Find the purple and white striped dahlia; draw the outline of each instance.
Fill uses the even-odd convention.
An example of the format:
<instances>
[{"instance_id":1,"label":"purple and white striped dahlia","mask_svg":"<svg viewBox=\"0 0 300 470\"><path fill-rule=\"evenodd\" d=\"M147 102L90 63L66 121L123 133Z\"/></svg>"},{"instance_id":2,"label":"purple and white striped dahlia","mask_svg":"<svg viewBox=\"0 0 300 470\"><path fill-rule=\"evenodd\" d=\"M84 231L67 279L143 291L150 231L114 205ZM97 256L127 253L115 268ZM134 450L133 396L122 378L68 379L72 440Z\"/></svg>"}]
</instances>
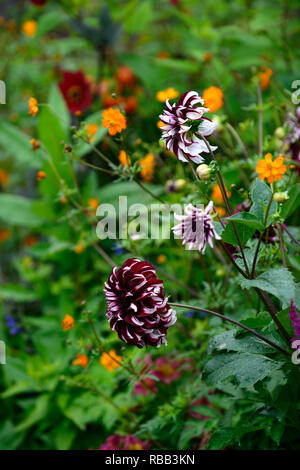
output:
<instances>
[{"instance_id":1,"label":"purple and white striped dahlia","mask_svg":"<svg viewBox=\"0 0 300 470\"><path fill-rule=\"evenodd\" d=\"M130 258L119 268L114 266L104 290L108 307L107 315L112 331L116 330L120 339L125 342L131 345L135 345L140 348L146 345L159 347L162 343L167 344L166 336L168 328L176 322L176 312L168 304L168 299L165 295L163 287L163 281L159 280L154 267L148 262L140 260L136 258Z\"/></svg>"},{"instance_id":2,"label":"purple and white striped dahlia","mask_svg":"<svg viewBox=\"0 0 300 470\"><path fill-rule=\"evenodd\" d=\"M213 238L218 239L222 239L215 231L211 213L213 207L213 203L211 200L205 209L198 208L189 203L185 208L185 215L175 215L175 218L181 222L172 228L175 234L179 236L183 241L183 245L187 244L187 249L192 250L197 250L203 253L205 252L208 243L213 248Z\"/></svg>"},{"instance_id":3,"label":"purple and white striped dahlia","mask_svg":"<svg viewBox=\"0 0 300 470\"><path fill-rule=\"evenodd\" d=\"M199 96L197 92L193 91L188 91L181 95L177 104L170 105L169 100L166 100L166 108L160 116L161 121L165 124L162 128L163 133L162 138L169 150L175 153L178 159L184 162L191 161L195 163L202 163L204 160L200 153L208 153L209 151L204 141L201 137L204 136L206 137L211 135L218 125L202 115L210 109L203 107L204 103L203 98ZM211 146L212 151L216 149L216 146Z\"/></svg>"}]
</instances>

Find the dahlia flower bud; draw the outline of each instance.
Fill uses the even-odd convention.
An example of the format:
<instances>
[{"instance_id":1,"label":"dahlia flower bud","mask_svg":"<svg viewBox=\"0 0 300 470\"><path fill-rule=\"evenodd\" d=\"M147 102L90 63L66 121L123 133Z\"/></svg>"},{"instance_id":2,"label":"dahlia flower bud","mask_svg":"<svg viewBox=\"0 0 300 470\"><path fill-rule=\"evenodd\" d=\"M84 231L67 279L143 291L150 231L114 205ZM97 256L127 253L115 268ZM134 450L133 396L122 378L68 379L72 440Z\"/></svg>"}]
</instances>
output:
<instances>
[{"instance_id":1,"label":"dahlia flower bud","mask_svg":"<svg viewBox=\"0 0 300 470\"><path fill-rule=\"evenodd\" d=\"M166 336L168 328L176 322L176 312L168 304L168 299L165 295L163 287L163 281L158 279L155 269L149 262L141 261L136 258L129 258L120 268L114 267L108 280L105 284L104 290L108 307L107 315L112 331L116 330L120 339L129 344L141 348L147 345L158 347L163 343L167 344Z\"/></svg>"},{"instance_id":2,"label":"dahlia flower bud","mask_svg":"<svg viewBox=\"0 0 300 470\"><path fill-rule=\"evenodd\" d=\"M196 171L200 179L204 181L208 181L210 178L212 170L210 166L206 164L202 164L197 167Z\"/></svg>"},{"instance_id":3,"label":"dahlia flower bud","mask_svg":"<svg viewBox=\"0 0 300 470\"><path fill-rule=\"evenodd\" d=\"M288 194L285 190L285 192L276 192L273 197L274 200L278 203L282 203L288 200L289 198Z\"/></svg>"}]
</instances>

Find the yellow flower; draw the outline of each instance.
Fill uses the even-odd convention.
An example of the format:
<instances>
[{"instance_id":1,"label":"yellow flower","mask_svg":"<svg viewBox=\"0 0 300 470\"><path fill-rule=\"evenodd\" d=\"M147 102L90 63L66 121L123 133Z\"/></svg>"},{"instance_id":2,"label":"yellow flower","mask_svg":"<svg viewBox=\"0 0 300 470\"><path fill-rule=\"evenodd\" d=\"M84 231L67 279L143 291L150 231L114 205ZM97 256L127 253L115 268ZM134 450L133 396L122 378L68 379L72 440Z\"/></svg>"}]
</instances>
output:
<instances>
[{"instance_id":1,"label":"yellow flower","mask_svg":"<svg viewBox=\"0 0 300 470\"><path fill-rule=\"evenodd\" d=\"M106 352L103 352L100 359L100 363L109 371L113 371L113 370L121 367L119 363L122 361L122 358L116 354L115 350L114 349L110 351L108 355Z\"/></svg>"},{"instance_id":2,"label":"yellow flower","mask_svg":"<svg viewBox=\"0 0 300 470\"><path fill-rule=\"evenodd\" d=\"M40 141L35 139L31 139L30 141L31 147L32 145L32 150L35 151L39 149L40 147Z\"/></svg>"},{"instance_id":3,"label":"yellow flower","mask_svg":"<svg viewBox=\"0 0 300 470\"><path fill-rule=\"evenodd\" d=\"M108 129L109 134L113 136L117 133L119 133L124 129L126 129L126 120L125 116L121 113L119 109L108 108L102 112L102 124L104 128L108 128L109 130Z\"/></svg>"},{"instance_id":4,"label":"yellow flower","mask_svg":"<svg viewBox=\"0 0 300 470\"><path fill-rule=\"evenodd\" d=\"M142 168L141 172L141 176L143 180L143 181L148 182L152 181L154 169L155 159L154 155L150 153L149 152L146 156L138 161L138 165Z\"/></svg>"},{"instance_id":5,"label":"yellow flower","mask_svg":"<svg viewBox=\"0 0 300 470\"><path fill-rule=\"evenodd\" d=\"M177 98L179 96L179 92L174 89L175 88L170 87L166 89L158 92L157 92L156 96L157 100L161 102L165 102L168 98L169 100Z\"/></svg>"},{"instance_id":6,"label":"yellow flower","mask_svg":"<svg viewBox=\"0 0 300 470\"><path fill-rule=\"evenodd\" d=\"M37 101L34 97L30 97L28 102L29 108L28 114L35 116L37 115L39 110L38 106L38 102Z\"/></svg>"},{"instance_id":7,"label":"yellow flower","mask_svg":"<svg viewBox=\"0 0 300 470\"><path fill-rule=\"evenodd\" d=\"M216 111L223 106L223 93L221 89L217 87L213 86L211 86L203 91L202 98L203 96L205 107L209 108L210 112L214 112Z\"/></svg>"},{"instance_id":8,"label":"yellow flower","mask_svg":"<svg viewBox=\"0 0 300 470\"><path fill-rule=\"evenodd\" d=\"M75 246L74 250L76 254L80 254L84 251L86 247L82 244L79 244Z\"/></svg>"},{"instance_id":9,"label":"yellow flower","mask_svg":"<svg viewBox=\"0 0 300 470\"><path fill-rule=\"evenodd\" d=\"M136 443L134 444L130 444L128 448L128 450L143 450L142 446L141 445L141 444Z\"/></svg>"},{"instance_id":10,"label":"yellow flower","mask_svg":"<svg viewBox=\"0 0 300 470\"><path fill-rule=\"evenodd\" d=\"M76 359L75 359L72 361L72 365L77 366L83 366L81 367L86 368L88 364L88 357L86 355L78 353Z\"/></svg>"},{"instance_id":11,"label":"yellow flower","mask_svg":"<svg viewBox=\"0 0 300 470\"><path fill-rule=\"evenodd\" d=\"M166 259L167 259L165 254L162 254L158 255L157 259L157 263L160 264L161 264L165 263Z\"/></svg>"},{"instance_id":12,"label":"yellow flower","mask_svg":"<svg viewBox=\"0 0 300 470\"><path fill-rule=\"evenodd\" d=\"M260 159L256 168L256 172L259 173L259 177L262 181L266 178L269 183L273 183L275 178L276 181L282 179L283 174L285 174L288 168L284 164L284 157L282 156L277 157L273 162L271 153L267 153L264 159Z\"/></svg>"},{"instance_id":13,"label":"yellow flower","mask_svg":"<svg viewBox=\"0 0 300 470\"><path fill-rule=\"evenodd\" d=\"M89 198L88 201L88 207L94 210L91 211L94 213L95 213L99 205L99 200L96 198Z\"/></svg>"},{"instance_id":14,"label":"yellow flower","mask_svg":"<svg viewBox=\"0 0 300 470\"><path fill-rule=\"evenodd\" d=\"M4 185L3 186L7 184L9 180L9 176L7 172L5 170L1 169L0 170L0 185Z\"/></svg>"},{"instance_id":15,"label":"yellow flower","mask_svg":"<svg viewBox=\"0 0 300 470\"><path fill-rule=\"evenodd\" d=\"M87 124L86 127L87 136L88 136L90 142L93 142L95 140L95 136L97 132L99 127L97 123L90 123L92 124Z\"/></svg>"},{"instance_id":16,"label":"yellow flower","mask_svg":"<svg viewBox=\"0 0 300 470\"><path fill-rule=\"evenodd\" d=\"M0 243L3 243L8 240L11 236L11 234L9 230L7 229L3 229L1 230L0 231Z\"/></svg>"},{"instance_id":17,"label":"yellow flower","mask_svg":"<svg viewBox=\"0 0 300 470\"><path fill-rule=\"evenodd\" d=\"M118 158L122 166L128 166L128 168L131 164L131 161L129 156L127 155L126 151L122 150L121 150L119 154Z\"/></svg>"},{"instance_id":18,"label":"yellow flower","mask_svg":"<svg viewBox=\"0 0 300 470\"><path fill-rule=\"evenodd\" d=\"M260 86L262 90L266 89L268 86L270 82L271 77L273 73L272 69L268 67L262 67L260 73L259 71L258 75L260 82Z\"/></svg>"},{"instance_id":19,"label":"yellow flower","mask_svg":"<svg viewBox=\"0 0 300 470\"><path fill-rule=\"evenodd\" d=\"M64 331L67 331L74 327L74 318L70 315L66 314L63 320L62 321L62 327Z\"/></svg>"},{"instance_id":20,"label":"yellow flower","mask_svg":"<svg viewBox=\"0 0 300 470\"><path fill-rule=\"evenodd\" d=\"M34 37L36 33L37 27L37 22L34 20L28 20L22 24L22 33L29 37Z\"/></svg>"},{"instance_id":21,"label":"yellow flower","mask_svg":"<svg viewBox=\"0 0 300 470\"><path fill-rule=\"evenodd\" d=\"M222 193L220 188L218 185L214 185L213 187L213 191L211 197L216 202L221 204L223 201ZM231 196L231 192L226 189L226 193L228 198L232 197Z\"/></svg>"}]
</instances>

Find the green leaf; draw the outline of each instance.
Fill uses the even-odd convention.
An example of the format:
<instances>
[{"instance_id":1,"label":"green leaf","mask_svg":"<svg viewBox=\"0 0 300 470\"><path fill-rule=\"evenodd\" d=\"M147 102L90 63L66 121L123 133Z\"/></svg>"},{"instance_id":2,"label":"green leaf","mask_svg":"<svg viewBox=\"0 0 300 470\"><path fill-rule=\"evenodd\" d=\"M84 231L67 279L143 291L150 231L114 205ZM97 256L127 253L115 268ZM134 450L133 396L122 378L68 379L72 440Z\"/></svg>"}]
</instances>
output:
<instances>
[{"instance_id":1,"label":"green leaf","mask_svg":"<svg viewBox=\"0 0 300 470\"><path fill-rule=\"evenodd\" d=\"M242 246L245 246L246 242L251 238L254 233L256 229L255 228L240 224L235 224L238 235L241 242ZM232 223L229 222L224 230L221 235L222 236L222 240L232 245L237 246L238 246L237 238L235 234L235 232L233 228Z\"/></svg>"},{"instance_id":2,"label":"green leaf","mask_svg":"<svg viewBox=\"0 0 300 470\"><path fill-rule=\"evenodd\" d=\"M49 410L51 402L49 395L40 395L36 400L33 408L25 419L19 423L15 429L16 432L20 432L25 430L31 427L43 419L47 414Z\"/></svg>"},{"instance_id":3,"label":"green leaf","mask_svg":"<svg viewBox=\"0 0 300 470\"><path fill-rule=\"evenodd\" d=\"M53 109L60 118L60 124L66 136L70 135L69 134L69 127L71 124L70 114L67 107L66 103L59 89L56 84L52 84L50 91L48 101L52 111Z\"/></svg>"},{"instance_id":4,"label":"green leaf","mask_svg":"<svg viewBox=\"0 0 300 470\"><path fill-rule=\"evenodd\" d=\"M280 214L283 219L287 218L297 209L300 204L300 183L297 183L296 185L292 187L290 191L288 193L289 198L283 205Z\"/></svg>"},{"instance_id":5,"label":"green leaf","mask_svg":"<svg viewBox=\"0 0 300 470\"><path fill-rule=\"evenodd\" d=\"M294 279L292 275L288 269L284 268L275 268L267 271L262 274L255 279L251 280L246 279L242 279L240 282L241 287L246 289L253 288L258 288L270 293L277 297L281 301L284 309L290 305L291 299L295 297L295 286Z\"/></svg>"},{"instance_id":6,"label":"green leaf","mask_svg":"<svg viewBox=\"0 0 300 470\"><path fill-rule=\"evenodd\" d=\"M31 302L37 300L38 298L37 294L31 289L26 288L17 284L5 284L0 286L0 299L13 301L16 302Z\"/></svg>"},{"instance_id":7,"label":"green leaf","mask_svg":"<svg viewBox=\"0 0 300 470\"><path fill-rule=\"evenodd\" d=\"M61 9L59 12L55 10L46 13L41 16L40 17L38 21L38 26L36 34L34 38L37 39L44 34L49 32L52 30L62 22L67 20L67 15Z\"/></svg>"},{"instance_id":8,"label":"green leaf","mask_svg":"<svg viewBox=\"0 0 300 470\"><path fill-rule=\"evenodd\" d=\"M209 386L216 386L227 378L234 377L238 383L240 387L252 387L254 384L268 376L271 372L280 367L280 363L276 362L265 356L258 354L240 353L228 353L224 354L219 354L207 363L204 369L204 379Z\"/></svg>"},{"instance_id":9,"label":"green leaf","mask_svg":"<svg viewBox=\"0 0 300 470\"><path fill-rule=\"evenodd\" d=\"M40 150L33 152L31 149L30 141L30 137L21 131L15 126L3 120L0 123L0 146L4 149L7 154L12 156L14 161L15 161L22 166L32 168L40 168L40 159L43 158Z\"/></svg>"},{"instance_id":10,"label":"green leaf","mask_svg":"<svg viewBox=\"0 0 300 470\"><path fill-rule=\"evenodd\" d=\"M207 349L208 354L212 353L215 350L223 350L240 352L244 352L256 354L265 354L270 353L274 351L274 349L255 336L248 334L240 337L236 337L237 330L230 330L214 337L209 343Z\"/></svg>"},{"instance_id":11,"label":"green leaf","mask_svg":"<svg viewBox=\"0 0 300 470\"><path fill-rule=\"evenodd\" d=\"M257 230L263 231L265 228L263 223L259 220L258 219L255 214L252 214L248 212L241 212L239 213L233 214L233 215L227 218L227 220L232 220L237 224L245 225L245 226L256 229Z\"/></svg>"},{"instance_id":12,"label":"green leaf","mask_svg":"<svg viewBox=\"0 0 300 470\"><path fill-rule=\"evenodd\" d=\"M271 189L263 182L258 178L254 182L251 189L251 197L253 204L250 209L250 213L256 216L257 219L263 223L264 223L265 215L266 211L272 195ZM271 216L277 212L277 203L273 200L270 207L269 211L268 220L266 225L268 226L271 222Z\"/></svg>"},{"instance_id":13,"label":"green leaf","mask_svg":"<svg viewBox=\"0 0 300 470\"><path fill-rule=\"evenodd\" d=\"M22 226L32 228L38 227L42 225L44 221L41 217L37 216L33 211L33 205L34 201L21 196L10 194L0 194L0 217L6 224L13 225Z\"/></svg>"}]
</instances>

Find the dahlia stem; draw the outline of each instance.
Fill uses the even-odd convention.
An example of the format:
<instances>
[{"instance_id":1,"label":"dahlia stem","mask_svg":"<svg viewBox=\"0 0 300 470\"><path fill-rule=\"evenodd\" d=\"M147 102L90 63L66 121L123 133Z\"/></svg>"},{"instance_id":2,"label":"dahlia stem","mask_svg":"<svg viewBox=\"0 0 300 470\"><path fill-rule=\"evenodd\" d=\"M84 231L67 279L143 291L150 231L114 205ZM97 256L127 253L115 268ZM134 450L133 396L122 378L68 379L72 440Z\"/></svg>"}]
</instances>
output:
<instances>
[{"instance_id":1,"label":"dahlia stem","mask_svg":"<svg viewBox=\"0 0 300 470\"><path fill-rule=\"evenodd\" d=\"M232 213L232 212L227 194L225 185L221 174L219 170L217 170L217 173L218 181L227 210L228 213L231 217ZM249 277L250 273L247 262L245 257L243 248L234 222L231 219L231 222L241 253L246 272ZM208 141L207 140L204 136L201 136L205 143L211 155L212 159L216 162L216 159Z\"/></svg>"},{"instance_id":2,"label":"dahlia stem","mask_svg":"<svg viewBox=\"0 0 300 470\"><path fill-rule=\"evenodd\" d=\"M264 231L260 233L259 239L257 244L255 253L252 266L251 274L251 278L253 278L255 274L255 268L259 250L265 230ZM273 199L273 187L271 184L272 193L267 207L265 216L264 221L264 225L266 225L268 218L269 213ZM267 244L268 240L268 238L266 241Z\"/></svg>"},{"instance_id":3,"label":"dahlia stem","mask_svg":"<svg viewBox=\"0 0 300 470\"><path fill-rule=\"evenodd\" d=\"M246 160L248 160L249 159L247 151L245 146L239 135L230 123L227 123L225 124L228 129L235 139L236 141L239 145L243 153Z\"/></svg>"},{"instance_id":4,"label":"dahlia stem","mask_svg":"<svg viewBox=\"0 0 300 470\"><path fill-rule=\"evenodd\" d=\"M276 227L278 231L280 246L281 254L282 256L282 260L284 268L287 268L286 257L285 258L284 248L282 232L282 228L281 228L280 224L276 224Z\"/></svg>"},{"instance_id":5,"label":"dahlia stem","mask_svg":"<svg viewBox=\"0 0 300 470\"><path fill-rule=\"evenodd\" d=\"M283 229L294 243L299 247L300 247L300 243L297 240L289 231L284 225L285 224L281 224L282 229Z\"/></svg>"},{"instance_id":6,"label":"dahlia stem","mask_svg":"<svg viewBox=\"0 0 300 470\"><path fill-rule=\"evenodd\" d=\"M191 309L199 311L202 311L217 317L223 320L223 321L227 321L251 333L256 336L263 341L284 354L290 356L290 353L277 344L265 337L256 331L239 322L219 313L203 308L201 308L184 304L180 304L174 303L169 302L169 305L174 307L185 308L191 310Z\"/></svg>"},{"instance_id":7,"label":"dahlia stem","mask_svg":"<svg viewBox=\"0 0 300 470\"><path fill-rule=\"evenodd\" d=\"M257 93L258 99L258 107L259 105L258 112L258 129L259 133L258 146L258 152L259 156L262 156L263 150L263 111L262 106L263 106L261 89L259 84L260 83L256 82Z\"/></svg>"}]
</instances>

